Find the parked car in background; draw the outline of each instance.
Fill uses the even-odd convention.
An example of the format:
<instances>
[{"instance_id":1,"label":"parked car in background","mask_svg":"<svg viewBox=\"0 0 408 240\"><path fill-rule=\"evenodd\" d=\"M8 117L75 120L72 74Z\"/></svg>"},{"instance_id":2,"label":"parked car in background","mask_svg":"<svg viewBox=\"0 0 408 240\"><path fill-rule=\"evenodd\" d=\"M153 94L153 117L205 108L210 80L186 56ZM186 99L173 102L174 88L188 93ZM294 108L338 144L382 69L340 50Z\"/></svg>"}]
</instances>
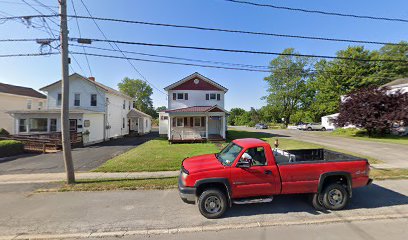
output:
<instances>
[{"instance_id":1,"label":"parked car in background","mask_svg":"<svg viewBox=\"0 0 408 240\"><path fill-rule=\"evenodd\" d=\"M298 123L297 125L297 129L300 130L306 130L306 128L309 123Z\"/></svg>"},{"instance_id":2,"label":"parked car in background","mask_svg":"<svg viewBox=\"0 0 408 240\"><path fill-rule=\"evenodd\" d=\"M298 126L298 129L301 130L311 131L315 130L320 131L326 131L326 128L319 123L304 123L306 124L302 124Z\"/></svg>"},{"instance_id":3,"label":"parked car in background","mask_svg":"<svg viewBox=\"0 0 408 240\"><path fill-rule=\"evenodd\" d=\"M255 125L255 129L266 129L269 127L267 125L262 123L259 123Z\"/></svg>"}]
</instances>

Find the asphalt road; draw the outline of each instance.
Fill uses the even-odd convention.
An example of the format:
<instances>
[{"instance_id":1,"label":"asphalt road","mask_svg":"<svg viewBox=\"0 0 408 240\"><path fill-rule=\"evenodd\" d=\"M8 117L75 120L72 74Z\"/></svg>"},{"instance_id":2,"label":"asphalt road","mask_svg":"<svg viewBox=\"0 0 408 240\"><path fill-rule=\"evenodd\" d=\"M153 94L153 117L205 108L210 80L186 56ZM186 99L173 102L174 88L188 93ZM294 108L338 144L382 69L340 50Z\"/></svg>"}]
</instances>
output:
<instances>
[{"instance_id":1,"label":"asphalt road","mask_svg":"<svg viewBox=\"0 0 408 240\"><path fill-rule=\"evenodd\" d=\"M289 138L302 141L318 144L329 147L344 150L350 152L352 152L380 160L392 167L399 168L408 168L408 145L388 143L384 143L344 138L322 135L316 132L312 132L286 129L284 130L275 130L267 129L257 130L253 128L245 127L234 127L235 129L249 131L264 132L274 134L281 138Z\"/></svg>"},{"instance_id":2,"label":"asphalt road","mask_svg":"<svg viewBox=\"0 0 408 240\"><path fill-rule=\"evenodd\" d=\"M100 233L107 236L115 232L122 235L137 231L156 232L167 234L171 231L181 232L199 232L204 231L227 230L233 228L259 228L259 226L272 226L276 227L331 223L335 222L347 225L351 222L367 220L371 221L387 219L391 221L402 218L408 218L408 180L397 180L393 181L383 181L354 191L353 198L349 206L346 210L334 212L319 212L313 209L305 196L277 196L272 203L264 204L238 205L229 210L223 219L209 220L201 216L196 206L183 203L179 198L177 190L123 191L97 192L31 193L41 185L22 185L24 189L18 190L20 186L8 185L0 186L0 235L31 234L52 234L81 233L87 236Z\"/></svg>"},{"instance_id":3,"label":"asphalt road","mask_svg":"<svg viewBox=\"0 0 408 240\"><path fill-rule=\"evenodd\" d=\"M158 136L158 131L139 137L128 137L117 139L86 147L73 149L72 153L74 165L76 171L89 171L101 165L110 159L124 152L153 138ZM5 174L19 174L42 173L59 173L65 171L62 152L56 152L58 153L40 154L29 154L18 156L4 160L0 160L0 175Z\"/></svg>"}]
</instances>

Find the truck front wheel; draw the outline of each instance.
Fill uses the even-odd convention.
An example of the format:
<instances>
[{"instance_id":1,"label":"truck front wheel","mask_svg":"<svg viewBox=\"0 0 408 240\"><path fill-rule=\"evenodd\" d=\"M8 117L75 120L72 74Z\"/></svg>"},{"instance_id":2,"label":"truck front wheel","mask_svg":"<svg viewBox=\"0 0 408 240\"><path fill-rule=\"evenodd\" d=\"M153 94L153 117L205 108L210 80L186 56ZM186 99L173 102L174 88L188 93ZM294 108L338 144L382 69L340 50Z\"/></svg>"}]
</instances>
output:
<instances>
[{"instance_id":1,"label":"truck front wheel","mask_svg":"<svg viewBox=\"0 0 408 240\"><path fill-rule=\"evenodd\" d=\"M330 185L326 187L323 193L323 206L330 210L340 210L344 208L347 204L349 199L349 195L346 189L341 185L336 183Z\"/></svg>"},{"instance_id":2,"label":"truck front wheel","mask_svg":"<svg viewBox=\"0 0 408 240\"><path fill-rule=\"evenodd\" d=\"M221 191L217 189L208 189L208 190L203 191L198 200L198 205L200 213L205 217L211 219L213 219L221 217L225 212L227 208L227 201L224 193Z\"/></svg>"}]
</instances>

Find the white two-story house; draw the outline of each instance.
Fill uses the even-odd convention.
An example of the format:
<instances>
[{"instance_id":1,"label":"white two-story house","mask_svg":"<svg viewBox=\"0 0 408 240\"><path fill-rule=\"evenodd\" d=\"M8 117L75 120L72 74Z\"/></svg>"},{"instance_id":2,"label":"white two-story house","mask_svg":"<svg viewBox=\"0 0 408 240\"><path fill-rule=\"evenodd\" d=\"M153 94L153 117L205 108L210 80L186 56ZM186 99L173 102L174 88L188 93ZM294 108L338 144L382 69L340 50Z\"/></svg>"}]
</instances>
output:
<instances>
[{"instance_id":1,"label":"white two-story house","mask_svg":"<svg viewBox=\"0 0 408 240\"><path fill-rule=\"evenodd\" d=\"M225 140L226 136L226 120L228 113L224 108L225 93L229 90L208 78L196 72L164 88L168 94L168 110L159 113L159 131L160 135L167 136L168 140L172 142L203 142L208 140L212 141L219 140Z\"/></svg>"},{"instance_id":2,"label":"white two-story house","mask_svg":"<svg viewBox=\"0 0 408 240\"><path fill-rule=\"evenodd\" d=\"M116 90L106 86L96 81L93 77L87 78L76 73L69 76L70 87L69 88L69 115L70 131L73 133L82 133L83 139L83 144L87 145L127 135L131 131L138 131L142 133L150 132L151 122L151 117L132 108L133 103L132 98ZM15 110L8 112L14 117L16 127L14 133L18 135L29 135L53 133L57 133L61 132L61 117L62 91L61 81L58 81L39 89L47 93L47 107L43 109Z\"/></svg>"}]
</instances>

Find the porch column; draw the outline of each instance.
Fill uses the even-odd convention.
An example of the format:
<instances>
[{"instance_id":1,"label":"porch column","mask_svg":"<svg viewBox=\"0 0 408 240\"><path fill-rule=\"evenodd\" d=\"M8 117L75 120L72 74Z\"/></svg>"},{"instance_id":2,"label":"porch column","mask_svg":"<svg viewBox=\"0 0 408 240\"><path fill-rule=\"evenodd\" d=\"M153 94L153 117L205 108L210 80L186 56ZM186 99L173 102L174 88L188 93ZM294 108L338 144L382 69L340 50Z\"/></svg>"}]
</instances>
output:
<instances>
[{"instance_id":1,"label":"porch column","mask_svg":"<svg viewBox=\"0 0 408 240\"><path fill-rule=\"evenodd\" d=\"M208 115L206 115L206 125L205 123L206 127L206 137L208 140Z\"/></svg>"},{"instance_id":2,"label":"porch column","mask_svg":"<svg viewBox=\"0 0 408 240\"><path fill-rule=\"evenodd\" d=\"M222 131L221 135L224 139L226 138L225 129L225 124L226 126L225 121L226 123L225 119L225 115L221 117L221 125L222 123L221 130Z\"/></svg>"},{"instance_id":3,"label":"porch column","mask_svg":"<svg viewBox=\"0 0 408 240\"><path fill-rule=\"evenodd\" d=\"M168 134L168 140L172 139L171 138L171 134L172 122L173 121L171 116L169 114L168 119L168 131L167 136Z\"/></svg>"}]
</instances>

